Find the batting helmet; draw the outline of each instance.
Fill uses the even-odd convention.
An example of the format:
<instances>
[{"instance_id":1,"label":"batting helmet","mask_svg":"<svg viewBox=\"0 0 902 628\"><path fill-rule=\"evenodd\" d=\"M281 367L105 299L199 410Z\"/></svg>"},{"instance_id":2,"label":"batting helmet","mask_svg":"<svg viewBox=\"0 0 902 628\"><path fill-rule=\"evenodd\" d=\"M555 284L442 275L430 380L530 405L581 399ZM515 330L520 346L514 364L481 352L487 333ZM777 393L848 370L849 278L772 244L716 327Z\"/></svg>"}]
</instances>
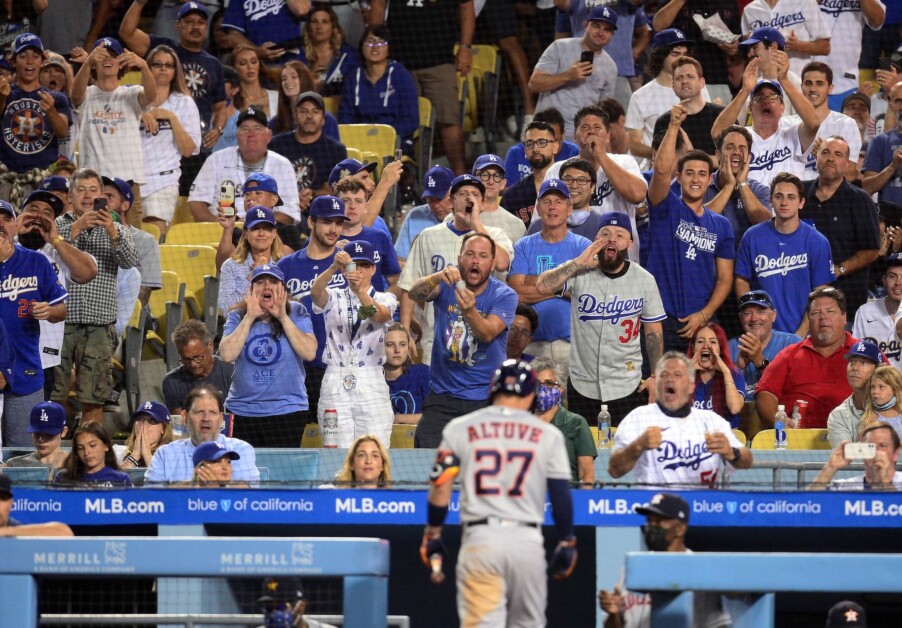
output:
<instances>
[{"instance_id":1,"label":"batting helmet","mask_svg":"<svg viewBox=\"0 0 902 628\"><path fill-rule=\"evenodd\" d=\"M525 397L535 392L537 383L537 377L531 366L527 363L510 359L503 362L501 366L495 371L491 385L491 394L504 393Z\"/></svg>"}]
</instances>

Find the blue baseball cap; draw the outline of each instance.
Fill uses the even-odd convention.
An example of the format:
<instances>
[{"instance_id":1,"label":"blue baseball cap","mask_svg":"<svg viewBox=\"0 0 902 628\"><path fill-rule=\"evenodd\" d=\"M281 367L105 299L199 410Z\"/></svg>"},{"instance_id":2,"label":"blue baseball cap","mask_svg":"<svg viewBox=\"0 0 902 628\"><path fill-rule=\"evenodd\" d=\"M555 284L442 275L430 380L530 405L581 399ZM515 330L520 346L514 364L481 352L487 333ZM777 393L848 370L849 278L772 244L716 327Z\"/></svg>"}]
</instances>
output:
<instances>
[{"instance_id":1,"label":"blue baseball cap","mask_svg":"<svg viewBox=\"0 0 902 628\"><path fill-rule=\"evenodd\" d=\"M500 169L502 173L506 174L506 172L503 161L498 155L490 154L485 154L479 156L476 160L472 169L472 173L476 175L481 171L489 167L495 167Z\"/></svg>"},{"instance_id":2,"label":"blue baseball cap","mask_svg":"<svg viewBox=\"0 0 902 628\"><path fill-rule=\"evenodd\" d=\"M902 266L902 253L893 253L893 254L886 256L884 260L884 266L887 268L897 266Z\"/></svg>"},{"instance_id":3,"label":"blue baseball cap","mask_svg":"<svg viewBox=\"0 0 902 628\"><path fill-rule=\"evenodd\" d=\"M210 18L207 8L199 2L192 1L183 4L178 12L177 19L181 19L186 15L193 12L201 14L206 19Z\"/></svg>"},{"instance_id":4,"label":"blue baseball cap","mask_svg":"<svg viewBox=\"0 0 902 628\"><path fill-rule=\"evenodd\" d=\"M425 173L423 197L438 199L443 199L448 193L455 174L449 168L442 166L434 166Z\"/></svg>"},{"instance_id":5,"label":"blue baseball cap","mask_svg":"<svg viewBox=\"0 0 902 628\"><path fill-rule=\"evenodd\" d=\"M464 174L453 179L450 189L450 193L453 194L461 187L468 185L476 187L483 195L485 192L485 186L479 178L471 174Z\"/></svg>"},{"instance_id":6,"label":"blue baseball cap","mask_svg":"<svg viewBox=\"0 0 902 628\"><path fill-rule=\"evenodd\" d=\"M853 345L844 356L847 360L853 357L861 357L869 360L879 365L883 363L883 355L878 346L874 343L868 340L861 340Z\"/></svg>"},{"instance_id":7,"label":"blue baseball cap","mask_svg":"<svg viewBox=\"0 0 902 628\"><path fill-rule=\"evenodd\" d=\"M761 89L765 87L770 88L776 92L782 97L783 95L783 90L781 86L778 82L774 80L764 79L760 79L755 86L752 91L752 97Z\"/></svg>"},{"instance_id":8,"label":"blue baseball cap","mask_svg":"<svg viewBox=\"0 0 902 628\"><path fill-rule=\"evenodd\" d=\"M56 435L61 433L66 425L66 415L65 410L60 404L50 401L44 401L33 406L30 412L28 432L33 433L49 434Z\"/></svg>"},{"instance_id":9,"label":"blue baseball cap","mask_svg":"<svg viewBox=\"0 0 902 628\"><path fill-rule=\"evenodd\" d=\"M651 48L656 49L664 47L670 47L678 45L693 45L695 41L687 38L683 31L675 28L668 28L656 33L651 43Z\"/></svg>"},{"instance_id":10,"label":"blue baseball cap","mask_svg":"<svg viewBox=\"0 0 902 628\"><path fill-rule=\"evenodd\" d=\"M46 191L68 191L69 180L64 177L57 175L54 175L43 178L39 184L38 189Z\"/></svg>"},{"instance_id":11,"label":"blue baseball cap","mask_svg":"<svg viewBox=\"0 0 902 628\"><path fill-rule=\"evenodd\" d=\"M246 209L245 224L245 229L249 230L262 223L270 224L271 226L276 227L277 226L273 211L265 206L254 206L247 210Z\"/></svg>"},{"instance_id":12,"label":"blue baseball cap","mask_svg":"<svg viewBox=\"0 0 902 628\"><path fill-rule=\"evenodd\" d=\"M331 187L342 178L355 175L360 171L365 170L371 173L376 169L377 165L375 162L365 164L353 158L347 158L334 166L329 175L327 184Z\"/></svg>"},{"instance_id":13,"label":"blue baseball cap","mask_svg":"<svg viewBox=\"0 0 902 628\"><path fill-rule=\"evenodd\" d=\"M629 232L631 237L635 237L633 233L629 217L626 213L620 212L607 212L601 215L599 223L599 230L606 226L616 226L624 229Z\"/></svg>"},{"instance_id":14,"label":"blue baseball cap","mask_svg":"<svg viewBox=\"0 0 902 628\"><path fill-rule=\"evenodd\" d=\"M617 28L618 15L614 10L606 6L595 6L590 12L585 21L602 21L611 25L616 32Z\"/></svg>"},{"instance_id":15,"label":"blue baseball cap","mask_svg":"<svg viewBox=\"0 0 902 628\"><path fill-rule=\"evenodd\" d=\"M104 186L111 186L115 187L124 200L132 204L134 200L134 194L129 183L119 178L112 178L104 176L102 179Z\"/></svg>"},{"instance_id":16,"label":"blue baseball cap","mask_svg":"<svg viewBox=\"0 0 902 628\"><path fill-rule=\"evenodd\" d=\"M309 216L316 218L340 218L348 220L345 214L345 205L338 197L326 195L317 197L312 201L309 210Z\"/></svg>"},{"instance_id":17,"label":"blue baseball cap","mask_svg":"<svg viewBox=\"0 0 902 628\"><path fill-rule=\"evenodd\" d=\"M356 240L346 244L343 249L351 258L353 262L361 261L368 262L371 264L375 264L375 254L373 246L370 242L363 240Z\"/></svg>"},{"instance_id":18,"label":"blue baseball cap","mask_svg":"<svg viewBox=\"0 0 902 628\"><path fill-rule=\"evenodd\" d=\"M0 199L0 211L4 211L9 214L15 219L17 215L16 209L7 201Z\"/></svg>"},{"instance_id":19,"label":"blue baseball cap","mask_svg":"<svg viewBox=\"0 0 902 628\"><path fill-rule=\"evenodd\" d=\"M23 209L32 202L35 201L43 202L50 206L54 212L56 218L63 213L64 207L64 201L51 192L39 189L30 193L21 206Z\"/></svg>"},{"instance_id":20,"label":"blue baseball cap","mask_svg":"<svg viewBox=\"0 0 902 628\"><path fill-rule=\"evenodd\" d=\"M29 48L33 48L42 54L45 50L39 37L32 33L23 33L14 39L13 50L13 55L16 55Z\"/></svg>"},{"instance_id":21,"label":"blue baseball cap","mask_svg":"<svg viewBox=\"0 0 902 628\"><path fill-rule=\"evenodd\" d=\"M742 311L743 308L747 306L753 305L770 309L775 309L773 302L769 294L763 290L754 290L744 293L738 300L738 311Z\"/></svg>"},{"instance_id":22,"label":"blue baseball cap","mask_svg":"<svg viewBox=\"0 0 902 628\"><path fill-rule=\"evenodd\" d=\"M760 42L765 43L777 43L781 49L785 47L785 38L779 30L773 27L765 26L754 30L747 39L739 43L740 47L750 46Z\"/></svg>"},{"instance_id":23,"label":"blue baseball cap","mask_svg":"<svg viewBox=\"0 0 902 628\"><path fill-rule=\"evenodd\" d=\"M538 194L536 199L540 199L550 193L557 193L568 199L571 198L569 189L566 183L559 179L554 178L543 181Z\"/></svg>"},{"instance_id":24,"label":"blue baseball cap","mask_svg":"<svg viewBox=\"0 0 902 628\"><path fill-rule=\"evenodd\" d=\"M243 192L246 193L249 191L263 191L275 194L278 198L276 206L282 205L282 200L279 195L277 181L271 176L261 172L255 172L248 176L243 185Z\"/></svg>"},{"instance_id":25,"label":"blue baseball cap","mask_svg":"<svg viewBox=\"0 0 902 628\"><path fill-rule=\"evenodd\" d=\"M95 43L94 48L95 49L101 46L105 47L111 51L117 56L123 54L123 48L121 44L117 39L109 37L105 37L100 39Z\"/></svg>"},{"instance_id":26,"label":"blue baseball cap","mask_svg":"<svg viewBox=\"0 0 902 628\"><path fill-rule=\"evenodd\" d=\"M208 462L217 461L227 456L230 460L237 460L241 458L240 454L234 451L229 450L221 444L214 441L201 443L195 450L192 459L194 467L203 462Z\"/></svg>"},{"instance_id":27,"label":"blue baseball cap","mask_svg":"<svg viewBox=\"0 0 902 628\"><path fill-rule=\"evenodd\" d=\"M252 273L251 280L251 284L262 277L267 276L273 277L283 283L285 282L285 277L283 272L277 265L265 264L255 268Z\"/></svg>"},{"instance_id":28,"label":"blue baseball cap","mask_svg":"<svg viewBox=\"0 0 902 628\"><path fill-rule=\"evenodd\" d=\"M170 415L167 406L160 402L156 401L146 401L132 414L131 418L133 422L141 415L147 415L154 421L158 423L171 423Z\"/></svg>"}]
</instances>

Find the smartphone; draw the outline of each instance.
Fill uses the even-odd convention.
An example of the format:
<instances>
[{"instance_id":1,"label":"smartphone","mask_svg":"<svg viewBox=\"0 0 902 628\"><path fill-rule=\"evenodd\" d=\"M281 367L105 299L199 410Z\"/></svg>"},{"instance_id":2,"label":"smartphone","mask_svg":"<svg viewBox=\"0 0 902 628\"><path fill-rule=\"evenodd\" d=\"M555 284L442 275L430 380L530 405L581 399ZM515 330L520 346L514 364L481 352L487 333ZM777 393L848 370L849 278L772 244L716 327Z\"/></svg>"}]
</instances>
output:
<instances>
[{"instance_id":1,"label":"smartphone","mask_svg":"<svg viewBox=\"0 0 902 628\"><path fill-rule=\"evenodd\" d=\"M394 160L397 161L401 161L403 156L403 154L402 149L398 148L396 148L394 152Z\"/></svg>"},{"instance_id":2,"label":"smartphone","mask_svg":"<svg viewBox=\"0 0 902 628\"><path fill-rule=\"evenodd\" d=\"M95 198L93 202L93 211L107 211L107 199L102 197L99 198Z\"/></svg>"},{"instance_id":3,"label":"smartphone","mask_svg":"<svg viewBox=\"0 0 902 628\"><path fill-rule=\"evenodd\" d=\"M594 60L594 52L590 51L582 51L580 58L580 63L588 63L592 64Z\"/></svg>"},{"instance_id":4,"label":"smartphone","mask_svg":"<svg viewBox=\"0 0 902 628\"><path fill-rule=\"evenodd\" d=\"M846 460L853 461L873 460L876 456L876 445L873 443L847 443L844 447L844 456Z\"/></svg>"},{"instance_id":5,"label":"smartphone","mask_svg":"<svg viewBox=\"0 0 902 628\"><path fill-rule=\"evenodd\" d=\"M219 204L224 216L231 217L235 215L235 184L231 181L227 180L222 182L220 192Z\"/></svg>"}]
</instances>

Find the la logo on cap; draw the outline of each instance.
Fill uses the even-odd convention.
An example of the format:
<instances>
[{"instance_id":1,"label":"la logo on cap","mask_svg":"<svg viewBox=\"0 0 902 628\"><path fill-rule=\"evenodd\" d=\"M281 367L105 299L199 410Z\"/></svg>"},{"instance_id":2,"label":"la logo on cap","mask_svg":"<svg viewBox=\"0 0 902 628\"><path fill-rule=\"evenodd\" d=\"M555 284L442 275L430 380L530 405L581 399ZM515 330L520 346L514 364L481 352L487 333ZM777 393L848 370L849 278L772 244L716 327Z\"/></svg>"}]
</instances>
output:
<instances>
[{"instance_id":1,"label":"la logo on cap","mask_svg":"<svg viewBox=\"0 0 902 628\"><path fill-rule=\"evenodd\" d=\"M49 417L44 409L42 409L40 415L39 419L43 422L47 422L49 421Z\"/></svg>"},{"instance_id":2,"label":"la logo on cap","mask_svg":"<svg viewBox=\"0 0 902 628\"><path fill-rule=\"evenodd\" d=\"M355 252L359 253L362 252L362 248L360 244L355 244Z\"/></svg>"},{"instance_id":3,"label":"la logo on cap","mask_svg":"<svg viewBox=\"0 0 902 628\"><path fill-rule=\"evenodd\" d=\"M865 350L865 346L863 342L860 342L857 349L859 351L863 351Z\"/></svg>"},{"instance_id":4,"label":"la logo on cap","mask_svg":"<svg viewBox=\"0 0 902 628\"><path fill-rule=\"evenodd\" d=\"M333 209L340 210L340 208L339 204L337 200L333 200L332 203L332 205Z\"/></svg>"},{"instance_id":5,"label":"la logo on cap","mask_svg":"<svg viewBox=\"0 0 902 628\"><path fill-rule=\"evenodd\" d=\"M349 176L351 174L349 169L341 169L339 177L342 178Z\"/></svg>"},{"instance_id":6,"label":"la logo on cap","mask_svg":"<svg viewBox=\"0 0 902 628\"><path fill-rule=\"evenodd\" d=\"M260 268L265 271L269 271L270 270L270 266L268 265L264 265Z\"/></svg>"},{"instance_id":7,"label":"la logo on cap","mask_svg":"<svg viewBox=\"0 0 902 628\"><path fill-rule=\"evenodd\" d=\"M549 187L553 187L556 188L557 186L557 181L555 180L551 180L549 183Z\"/></svg>"},{"instance_id":8,"label":"la logo on cap","mask_svg":"<svg viewBox=\"0 0 902 628\"><path fill-rule=\"evenodd\" d=\"M258 209L257 213L257 217L260 218L264 218L266 217L265 214L262 209Z\"/></svg>"},{"instance_id":9,"label":"la logo on cap","mask_svg":"<svg viewBox=\"0 0 902 628\"><path fill-rule=\"evenodd\" d=\"M610 17L610 13L608 8L605 7L603 10L603 15L606 17Z\"/></svg>"},{"instance_id":10,"label":"la logo on cap","mask_svg":"<svg viewBox=\"0 0 902 628\"><path fill-rule=\"evenodd\" d=\"M437 185L435 180L430 176L428 179L427 183L427 187L434 187Z\"/></svg>"},{"instance_id":11,"label":"la logo on cap","mask_svg":"<svg viewBox=\"0 0 902 628\"><path fill-rule=\"evenodd\" d=\"M149 410L153 407L151 402L149 401L147 401L144 405L144 409Z\"/></svg>"},{"instance_id":12,"label":"la logo on cap","mask_svg":"<svg viewBox=\"0 0 902 628\"><path fill-rule=\"evenodd\" d=\"M674 30L675 35L679 38L685 38L684 34L679 30L677 29Z\"/></svg>"}]
</instances>

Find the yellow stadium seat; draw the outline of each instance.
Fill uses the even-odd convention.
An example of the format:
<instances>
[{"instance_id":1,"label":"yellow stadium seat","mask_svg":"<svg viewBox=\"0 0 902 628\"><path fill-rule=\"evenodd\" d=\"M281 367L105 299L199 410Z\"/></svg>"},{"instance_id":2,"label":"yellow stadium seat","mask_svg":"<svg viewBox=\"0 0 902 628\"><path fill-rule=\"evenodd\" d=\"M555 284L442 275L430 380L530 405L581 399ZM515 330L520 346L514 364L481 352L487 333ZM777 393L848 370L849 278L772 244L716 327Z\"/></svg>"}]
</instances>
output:
<instances>
[{"instance_id":1,"label":"yellow stadium seat","mask_svg":"<svg viewBox=\"0 0 902 628\"><path fill-rule=\"evenodd\" d=\"M191 222L172 225L166 235L165 244L172 244L197 245L205 244L209 242L219 242L223 232L222 226L217 222L207 222L203 223Z\"/></svg>"},{"instance_id":2,"label":"yellow stadium seat","mask_svg":"<svg viewBox=\"0 0 902 628\"><path fill-rule=\"evenodd\" d=\"M416 430L416 425L406 424L394 424L392 430L390 446L393 449L410 449L414 448L414 438Z\"/></svg>"},{"instance_id":3,"label":"yellow stadium seat","mask_svg":"<svg viewBox=\"0 0 902 628\"><path fill-rule=\"evenodd\" d=\"M146 232L152 235L155 239L155 241L159 243L161 239L161 233L157 225L153 223L147 222L141 222L141 230Z\"/></svg>"},{"instance_id":4,"label":"yellow stadium seat","mask_svg":"<svg viewBox=\"0 0 902 628\"><path fill-rule=\"evenodd\" d=\"M183 319L186 286L177 273L170 270L163 270L162 275L162 281L163 285L161 289L152 291L148 303L151 313L157 321L158 327L159 340L163 345L163 357L169 369L176 368L178 361L178 354L171 336L172 331Z\"/></svg>"},{"instance_id":5,"label":"yellow stadium seat","mask_svg":"<svg viewBox=\"0 0 902 628\"><path fill-rule=\"evenodd\" d=\"M346 147L348 158L356 159L358 161L363 162L363 156L360 150L350 147Z\"/></svg>"},{"instance_id":6,"label":"yellow stadium seat","mask_svg":"<svg viewBox=\"0 0 902 628\"><path fill-rule=\"evenodd\" d=\"M394 128L384 124L339 124L339 131L341 142L347 146L351 146L359 150L363 153L372 152L379 156L379 162L383 165L393 160L395 150L400 147L400 141Z\"/></svg>"},{"instance_id":7,"label":"yellow stadium seat","mask_svg":"<svg viewBox=\"0 0 902 628\"><path fill-rule=\"evenodd\" d=\"M170 226L182 223L193 223L194 219L188 207L187 197L179 196L178 200Z\"/></svg>"},{"instance_id":8,"label":"yellow stadium seat","mask_svg":"<svg viewBox=\"0 0 902 628\"><path fill-rule=\"evenodd\" d=\"M492 45L473 45L472 50L473 66L466 76L458 75L459 93L464 114L464 131L470 132L481 126L485 130L487 151L494 154L497 150L495 137L496 131L497 106L501 69L501 58L498 48ZM455 46L455 56L457 52L457 46Z\"/></svg>"},{"instance_id":9,"label":"yellow stadium seat","mask_svg":"<svg viewBox=\"0 0 902 628\"><path fill-rule=\"evenodd\" d=\"M338 115L340 100L341 96L336 95L324 97L324 103L326 112L330 113L334 116Z\"/></svg>"},{"instance_id":10,"label":"yellow stadium seat","mask_svg":"<svg viewBox=\"0 0 902 628\"><path fill-rule=\"evenodd\" d=\"M322 448L322 436L320 427L318 423L308 423L303 431L301 447L304 448Z\"/></svg>"},{"instance_id":11,"label":"yellow stadium seat","mask_svg":"<svg viewBox=\"0 0 902 628\"><path fill-rule=\"evenodd\" d=\"M218 271L215 260L216 250L208 246L197 246L173 244L160 245L161 265L164 270L171 270L177 273L186 286L185 300L191 317L203 320L212 334L216 335L218 319L218 294L219 288Z\"/></svg>"},{"instance_id":12,"label":"yellow stadium seat","mask_svg":"<svg viewBox=\"0 0 902 628\"><path fill-rule=\"evenodd\" d=\"M787 448L793 450L830 450L831 448L827 437L828 431L822 428L812 429L786 429ZM752 440L751 449L774 450L775 429L766 429L758 432Z\"/></svg>"},{"instance_id":13,"label":"yellow stadium seat","mask_svg":"<svg viewBox=\"0 0 902 628\"><path fill-rule=\"evenodd\" d=\"M744 446L747 444L748 440L744 432L738 428L734 428L732 431L737 438L742 444Z\"/></svg>"},{"instance_id":14,"label":"yellow stadium seat","mask_svg":"<svg viewBox=\"0 0 902 628\"><path fill-rule=\"evenodd\" d=\"M416 153L418 170L421 175L418 183L422 192L422 176L431 166L435 127L435 112L430 99L421 96L418 100L419 104L419 111L420 123L415 137L417 144Z\"/></svg>"}]
</instances>

